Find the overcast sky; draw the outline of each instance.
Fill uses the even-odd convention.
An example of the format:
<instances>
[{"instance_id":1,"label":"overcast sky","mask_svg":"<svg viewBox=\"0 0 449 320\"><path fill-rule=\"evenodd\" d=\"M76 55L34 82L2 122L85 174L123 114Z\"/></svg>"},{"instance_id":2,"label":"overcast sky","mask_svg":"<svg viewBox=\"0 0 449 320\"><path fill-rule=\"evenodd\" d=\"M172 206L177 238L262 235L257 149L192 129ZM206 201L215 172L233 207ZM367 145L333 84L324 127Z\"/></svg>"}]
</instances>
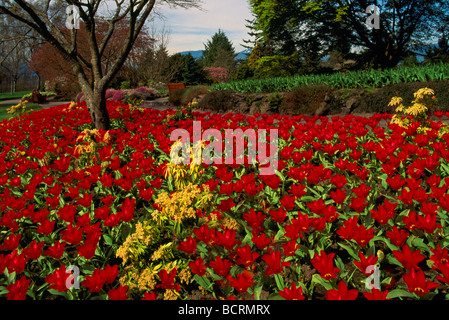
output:
<instances>
[{"instance_id":1,"label":"overcast sky","mask_svg":"<svg viewBox=\"0 0 449 320\"><path fill-rule=\"evenodd\" d=\"M159 9L165 18L163 23L158 18L155 25L165 25L170 31L168 49L170 54L186 51L204 50L204 45L219 29L223 30L226 35L232 42L237 53L245 49L241 45L244 39L249 40L248 28L244 27L246 23L245 19L252 19L247 0L203 0L201 11L197 9L173 9L165 7Z\"/></svg>"}]
</instances>

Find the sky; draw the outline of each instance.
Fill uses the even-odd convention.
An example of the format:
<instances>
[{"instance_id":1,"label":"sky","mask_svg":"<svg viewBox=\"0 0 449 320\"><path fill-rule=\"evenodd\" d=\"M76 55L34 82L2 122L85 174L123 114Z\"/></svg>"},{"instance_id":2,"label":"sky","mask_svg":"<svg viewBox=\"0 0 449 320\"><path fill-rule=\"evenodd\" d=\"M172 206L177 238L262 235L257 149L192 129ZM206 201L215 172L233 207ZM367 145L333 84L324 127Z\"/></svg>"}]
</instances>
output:
<instances>
[{"instance_id":1,"label":"sky","mask_svg":"<svg viewBox=\"0 0 449 320\"><path fill-rule=\"evenodd\" d=\"M244 26L248 23L244 20L252 18L247 0L203 0L201 10L192 8L188 9L162 7L158 9L164 17L164 19L157 18L155 21L156 26L165 26L169 31L169 35L168 48L169 54L185 51L189 51L204 50L204 44L220 29L224 32L233 44L236 52L244 50L242 46L244 40L250 39L248 33L249 29Z\"/></svg>"}]
</instances>

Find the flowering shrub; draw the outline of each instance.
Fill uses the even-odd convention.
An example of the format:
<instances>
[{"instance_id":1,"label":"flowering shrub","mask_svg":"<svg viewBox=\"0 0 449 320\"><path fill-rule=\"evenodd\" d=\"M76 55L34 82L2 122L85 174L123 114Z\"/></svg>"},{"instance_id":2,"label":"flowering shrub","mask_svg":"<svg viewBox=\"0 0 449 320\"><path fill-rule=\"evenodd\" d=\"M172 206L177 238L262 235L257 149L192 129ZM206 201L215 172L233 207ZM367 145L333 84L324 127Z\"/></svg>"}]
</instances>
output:
<instances>
[{"instance_id":1,"label":"flowering shrub","mask_svg":"<svg viewBox=\"0 0 449 320\"><path fill-rule=\"evenodd\" d=\"M204 69L207 73L208 74L208 78L214 83L223 83L227 82L229 78L229 74L227 69L223 67L205 67Z\"/></svg>"},{"instance_id":2,"label":"flowering shrub","mask_svg":"<svg viewBox=\"0 0 449 320\"><path fill-rule=\"evenodd\" d=\"M0 123L0 211L0 298L15 299L299 299L447 299L449 276L448 234L449 230L449 166L448 133L440 134L441 122L429 122L429 130L411 135L413 126L404 127L390 122L392 115L378 114L368 118L350 116L333 118L278 115L218 114L191 112L193 119L172 120L175 110L135 110L120 102L108 101L107 107L114 126L110 131L94 130L85 103L58 106ZM202 127L222 129L275 128L279 131L279 166L275 175L261 175L257 164L202 164L186 171L187 183L176 188L175 170L168 173L171 147L170 134L176 128L192 129L193 120L202 121Z\"/></svg>"},{"instance_id":3,"label":"flowering shrub","mask_svg":"<svg viewBox=\"0 0 449 320\"><path fill-rule=\"evenodd\" d=\"M25 101L21 101L16 105L12 106L9 108L7 108L7 113L11 114L13 116L21 116L27 112L27 102Z\"/></svg>"},{"instance_id":4,"label":"flowering shrub","mask_svg":"<svg viewBox=\"0 0 449 320\"><path fill-rule=\"evenodd\" d=\"M419 123L419 127L417 129L418 132L425 131L429 129L430 124L427 120L429 116L429 109L435 105L436 102L435 91L429 88L423 88L414 93L415 100L412 101L413 105L407 107L402 104L403 100L401 97L393 97L388 106L397 106L395 110L397 114L393 116L392 123L396 123L402 127L407 127L411 124L415 122Z\"/></svg>"},{"instance_id":5,"label":"flowering shrub","mask_svg":"<svg viewBox=\"0 0 449 320\"><path fill-rule=\"evenodd\" d=\"M51 91L40 91L39 94L44 97L56 96L57 94L57 92ZM22 101L30 99L31 100L33 96L33 92L26 94L21 98Z\"/></svg>"}]
</instances>

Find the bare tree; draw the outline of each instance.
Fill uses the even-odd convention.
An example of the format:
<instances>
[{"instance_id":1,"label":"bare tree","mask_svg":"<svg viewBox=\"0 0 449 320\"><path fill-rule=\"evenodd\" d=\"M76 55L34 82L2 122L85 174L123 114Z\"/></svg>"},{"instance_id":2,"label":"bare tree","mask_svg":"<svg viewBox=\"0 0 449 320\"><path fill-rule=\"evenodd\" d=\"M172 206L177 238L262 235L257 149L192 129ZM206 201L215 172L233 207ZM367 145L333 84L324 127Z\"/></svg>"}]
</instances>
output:
<instances>
[{"instance_id":1,"label":"bare tree","mask_svg":"<svg viewBox=\"0 0 449 320\"><path fill-rule=\"evenodd\" d=\"M19 79L29 74L27 65L30 60L33 51L40 42L40 39L33 29L8 16L0 16L0 29L2 32L2 37L0 40L0 67L6 79L10 80L10 91L13 92L16 90L16 86Z\"/></svg>"},{"instance_id":2,"label":"bare tree","mask_svg":"<svg viewBox=\"0 0 449 320\"><path fill-rule=\"evenodd\" d=\"M0 14L5 14L18 20L30 27L56 48L71 65L86 99L87 106L96 128L108 130L110 126L109 116L106 106L105 92L109 83L122 67L146 21L157 4L166 4L172 7L179 7L186 8L199 7L200 0L49 0L0 0ZM102 63L102 58L109 42L114 36L118 22L126 19L129 24L129 33L117 57L108 70L104 70ZM89 46L90 57L82 56L77 49L77 24L75 20L75 12L80 18L79 28L85 28L86 40ZM105 35L100 41L97 37L96 27L99 20L107 22L109 26ZM90 70L90 80L86 73L86 70Z\"/></svg>"}]
</instances>

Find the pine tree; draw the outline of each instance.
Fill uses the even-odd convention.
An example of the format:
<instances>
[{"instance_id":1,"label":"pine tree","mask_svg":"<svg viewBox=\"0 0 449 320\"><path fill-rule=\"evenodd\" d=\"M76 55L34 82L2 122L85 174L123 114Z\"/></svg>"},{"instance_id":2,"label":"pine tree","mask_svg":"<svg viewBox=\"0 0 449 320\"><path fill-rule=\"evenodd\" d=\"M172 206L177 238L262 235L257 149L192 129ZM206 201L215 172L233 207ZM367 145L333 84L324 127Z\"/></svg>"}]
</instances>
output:
<instances>
[{"instance_id":1,"label":"pine tree","mask_svg":"<svg viewBox=\"0 0 449 320\"><path fill-rule=\"evenodd\" d=\"M222 60L233 61L235 54L235 50L231 42L223 31L219 29L205 45L205 49L203 52L204 56L203 61L203 65L207 67L213 66L217 67L218 66L224 67L228 69L230 66L218 65L214 65L218 57ZM230 59L224 59L222 55L228 55Z\"/></svg>"},{"instance_id":2,"label":"pine tree","mask_svg":"<svg viewBox=\"0 0 449 320\"><path fill-rule=\"evenodd\" d=\"M184 67L182 71L183 82L187 85L197 85L203 83L205 83L206 79L205 78L205 74L201 66L189 52L188 54L184 56Z\"/></svg>"}]
</instances>

